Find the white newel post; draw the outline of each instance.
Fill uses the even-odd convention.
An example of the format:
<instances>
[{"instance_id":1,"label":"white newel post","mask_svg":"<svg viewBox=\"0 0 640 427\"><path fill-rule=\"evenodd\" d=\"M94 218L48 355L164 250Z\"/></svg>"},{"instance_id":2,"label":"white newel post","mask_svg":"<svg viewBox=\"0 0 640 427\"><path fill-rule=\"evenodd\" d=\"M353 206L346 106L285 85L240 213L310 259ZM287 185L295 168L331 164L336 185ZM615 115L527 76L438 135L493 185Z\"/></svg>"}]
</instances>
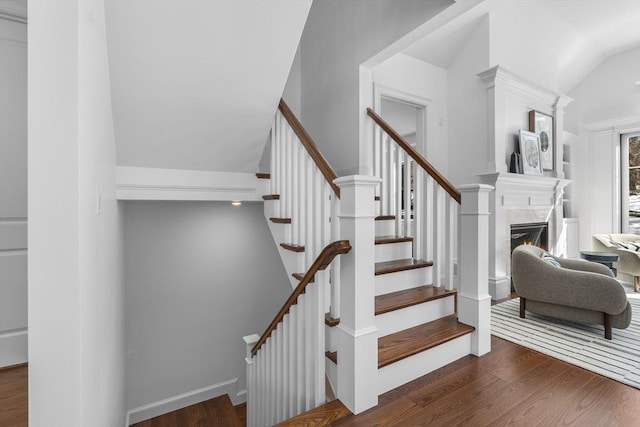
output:
<instances>
[{"instance_id":1,"label":"white newel post","mask_svg":"<svg viewBox=\"0 0 640 427\"><path fill-rule=\"evenodd\" d=\"M472 335L471 351L478 357L489 352L491 347L490 320L491 297L488 291L489 243L489 193L495 189L491 186L482 184L471 184L458 187L461 197L460 220L460 258L459 262L460 270L460 288L458 296L458 315L460 322L475 327L475 331Z\"/></svg>"},{"instance_id":2,"label":"white newel post","mask_svg":"<svg viewBox=\"0 0 640 427\"><path fill-rule=\"evenodd\" d=\"M251 353L253 348L260 338L260 335L255 334L242 337L246 346L246 355L245 360L247 365L246 376L246 406L247 426L251 427L257 425L257 417L256 400L257 396L256 392L257 388L254 363L254 359Z\"/></svg>"},{"instance_id":3,"label":"white newel post","mask_svg":"<svg viewBox=\"0 0 640 427\"><path fill-rule=\"evenodd\" d=\"M340 296L342 308L338 328L338 377L337 396L355 415L378 404L377 330L375 326L374 303L375 298L374 279L375 204L374 199L376 188L382 180L374 177L357 175L337 178L334 183L340 187L341 194L340 213L340 238L350 241L352 249L349 253L341 256L341 283Z\"/></svg>"}]
</instances>

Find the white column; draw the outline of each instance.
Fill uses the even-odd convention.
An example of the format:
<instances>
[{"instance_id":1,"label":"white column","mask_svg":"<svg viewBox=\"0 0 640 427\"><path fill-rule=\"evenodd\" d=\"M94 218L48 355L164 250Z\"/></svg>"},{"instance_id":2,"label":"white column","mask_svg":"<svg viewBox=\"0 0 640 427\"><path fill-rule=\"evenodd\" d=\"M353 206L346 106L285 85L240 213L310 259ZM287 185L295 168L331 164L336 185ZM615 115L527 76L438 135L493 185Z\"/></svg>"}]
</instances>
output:
<instances>
[{"instance_id":1,"label":"white column","mask_svg":"<svg viewBox=\"0 0 640 427\"><path fill-rule=\"evenodd\" d=\"M374 198L376 186L380 184L380 179L368 176L348 176L337 179L333 182L341 188L340 219L340 237L350 241L352 249L349 253L341 256L341 286L340 290L341 308L340 323L338 327L338 377L337 396L355 415L378 404L377 330L375 326L374 305L375 294L374 285L374 267L375 205Z\"/></svg>"},{"instance_id":2,"label":"white column","mask_svg":"<svg viewBox=\"0 0 640 427\"><path fill-rule=\"evenodd\" d=\"M470 184L458 187L462 197L460 212L460 229L461 241L459 265L460 269L460 288L458 296L458 319L463 323L475 327L475 331L472 335L471 352L476 355L480 356L490 351L491 346L490 323L490 311L491 297L488 291L488 253L489 223L489 194L494 188L488 185L480 184Z\"/></svg>"},{"instance_id":3,"label":"white column","mask_svg":"<svg viewBox=\"0 0 640 427\"><path fill-rule=\"evenodd\" d=\"M260 338L260 336L256 334L251 334L253 335L244 336L243 339L245 343L246 351L245 361L247 366L246 373L246 387L247 391L246 395L247 401L246 399L247 406L246 410L247 416L247 425L250 427L256 425L257 421L256 405L255 398L257 397L255 380L254 361L251 351Z\"/></svg>"}]
</instances>

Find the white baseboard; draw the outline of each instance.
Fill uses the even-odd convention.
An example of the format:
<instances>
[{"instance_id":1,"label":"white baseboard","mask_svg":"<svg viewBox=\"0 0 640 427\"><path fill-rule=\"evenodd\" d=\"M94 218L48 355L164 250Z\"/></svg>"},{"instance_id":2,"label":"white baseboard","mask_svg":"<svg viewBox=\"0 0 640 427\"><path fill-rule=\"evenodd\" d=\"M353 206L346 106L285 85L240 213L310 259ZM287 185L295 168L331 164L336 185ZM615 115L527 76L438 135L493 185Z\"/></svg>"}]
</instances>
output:
<instances>
[{"instance_id":1,"label":"white baseboard","mask_svg":"<svg viewBox=\"0 0 640 427\"><path fill-rule=\"evenodd\" d=\"M235 405L234 397L239 400L241 392L237 392L237 387L238 377L233 379L191 391L129 410L127 414L127 421L129 425L177 410L181 408L214 398L225 394L229 395Z\"/></svg>"},{"instance_id":2,"label":"white baseboard","mask_svg":"<svg viewBox=\"0 0 640 427\"><path fill-rule=\"evenodd\" d=\"M19 330L4 332L0 332L0 367L6 367L26 363L28 359L28 333L26 329L21 329Z\"/></svg>"},{"instance_id":3,"label":"white baseboard","mask_svg":"<svg viewBox=\"0 0 640 427\"><path fill-rule=\"evenodd\" d=\"M235 406L246 402L247 389L245 389L238 391L239 392L235 396L230 396L233 404Z\"/></svg>"}]
</instances>

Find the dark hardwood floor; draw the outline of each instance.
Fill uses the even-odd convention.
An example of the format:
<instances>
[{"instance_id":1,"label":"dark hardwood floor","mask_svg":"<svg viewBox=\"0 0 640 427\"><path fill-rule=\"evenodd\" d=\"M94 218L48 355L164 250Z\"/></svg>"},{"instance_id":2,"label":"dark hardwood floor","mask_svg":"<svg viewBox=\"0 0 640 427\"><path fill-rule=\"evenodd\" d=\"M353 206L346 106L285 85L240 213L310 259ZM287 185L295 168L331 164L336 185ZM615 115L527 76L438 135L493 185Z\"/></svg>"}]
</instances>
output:
<instances>
[{"instance_id":1,"label":"dark hardwood floor","mask_svg":"<svg viewBox=\"0 0 640 427\"><path fill-rule=\"evenodd\" d=\"M350 415L332 422L331 426L500 426L504 425L527 426L640 426L640 390L636 389L498 338L492 336L492 352L482 357L468 356L381 396L377 407L356 416ZM27 367L0 370L0 427L27 426ZM198 422L192 423L177 413L166 414L163 425L181 427L217 425ZM244 426L244 408L240 407L238 412ZM182 411L187 414L194 411L185 407Z\"/></svg>"},{"instance_id":2,"label":"dark hardwood floor","mask_svg":"<svg viewBox=\"0 0 640 427\"><path fill-rule=\"evenodd\" d=\"M20 365L12 368L0 369L0 426L5 427L22 427L28 425L28 398L27 391L28 383L27 376L28 370L27 365Z\"/></svg>"}]
</instances>

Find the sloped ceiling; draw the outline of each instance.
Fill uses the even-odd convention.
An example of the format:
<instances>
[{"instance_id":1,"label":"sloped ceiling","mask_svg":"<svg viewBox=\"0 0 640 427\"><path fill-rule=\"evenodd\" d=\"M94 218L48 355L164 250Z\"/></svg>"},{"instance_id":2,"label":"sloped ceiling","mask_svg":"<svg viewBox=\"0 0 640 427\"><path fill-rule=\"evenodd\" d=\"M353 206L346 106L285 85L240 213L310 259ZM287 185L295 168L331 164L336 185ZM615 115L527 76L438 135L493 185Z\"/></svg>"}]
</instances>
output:
<instances>
[{"instance_id":1,"label":"sloped ceiling","mask_svg":"<svg viewBox=\"0 0 640 427\"><path fill-rule=\"evenodd\" d=\"M252 172L256 170L279 99L282 93L311 4L311 0L167 0L157 1L135 0L112 0L105 3L113 114L117 145L118 165L160 168L242 172Z\"/></svg>"},{"instance_id":2,"label":"sloped ceiling","mask_svg":"<svg viewBox=\"0 0 640 427\"><path fill-rule=\"evenodd\" d=\"M524 14L533 8L550 15L554 20L540 25L533 15L518 17L523 21L531 20L523 29L533 29L530 39L543 38L554 42L547 45L548 50L557 58L558 90L563 93L568 93L605 59L609 56L640 45L640 0L521 0L509 2L497 0L488 0L406 49L404 53L426 62L442 67L447 68L473 32L483 15L506 8L516 13ZM526 60L526 46L522 46L522 60ZM509 20L514 15L504 14L496 14Z\"/></svg>"}]
</instances>

